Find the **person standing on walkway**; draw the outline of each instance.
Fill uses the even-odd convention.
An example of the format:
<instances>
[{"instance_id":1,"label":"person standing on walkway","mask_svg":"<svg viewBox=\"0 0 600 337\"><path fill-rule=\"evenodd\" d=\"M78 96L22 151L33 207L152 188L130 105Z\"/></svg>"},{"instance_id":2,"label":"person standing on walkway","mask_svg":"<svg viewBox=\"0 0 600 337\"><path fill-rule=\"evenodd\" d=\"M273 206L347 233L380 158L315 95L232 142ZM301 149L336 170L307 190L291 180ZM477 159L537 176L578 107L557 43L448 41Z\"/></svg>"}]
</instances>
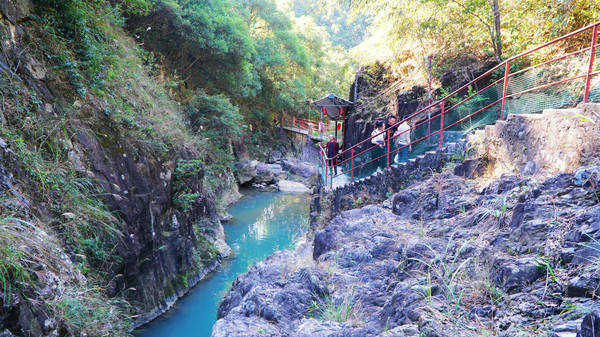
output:
<instances>
[{"instance_id":1,"label":"person standing on walkway","mask_svg":"<svg viewBox=\"0 0 600 337\"><path fill-rule=\"evenodd\" d=\"M386 133L384 132L385 128L385 125L383 121L377 121L374 129L371 134L372 139L371 140L372 144L376 145L371 152L372 154L372 159L377 159L373 161L374 165L374 171L378 170L379 168L383 168L385 164L382 164L386 161L385 154L385 139Z\"/></svg>"},{"instance_id":2,"label":"person standing on walkway","mask_svg":"<svg viewBox=\"0 0 600 337\"><path fill-rule=\"evenodd\" d=\"M339 151L339 144L333 135L329 135L329 141L327 144L327 149L328 165L329 167L334 169L335 173L336 176L337 174L337 166L336 164L337 158Z\"/></svg>"},{"instance_id":3,"label":"person standing on walkway","mask_svg":"<svg viewBox=\"0 0 600 337\"><path fill-rule=\"evenodd\" d=\"M398 127L398 125L394 125L398 122L395 115L392 115L388 117L386 125L386 129L388 129L388 133L390 133L390 138L393 136L396 131Z\"/></svg>"},{"instance_id":4,"label":"person standing on walkway","mask_svg":"<svg viewBox=\"0 0 600 337\"><path fill-rule=\"evenodd\" d=\"M411 127L406 119L404 120L398 127L394 135L396 146L399 150L395 162L399 163L408 161L408 153L412 151L411 136L410 138Z\"/></svg>"},{"instance_id":5,"label":"person standing on walkway","mask_svg":"<svg viewBox=\"0 0 600 337\"><path fill-rule=\"evenodd\" d=\"M393 137L395 133L398 128L398 125L394 125L398 122L395 115L390 115L387 119L386 125L385 126L387 130L385 137L385 141L390 141L390 153L392 157L391 156L392 160L397 153L396 151L397 147L396 145L397 143Z\"/></svg>"}]
</instances>

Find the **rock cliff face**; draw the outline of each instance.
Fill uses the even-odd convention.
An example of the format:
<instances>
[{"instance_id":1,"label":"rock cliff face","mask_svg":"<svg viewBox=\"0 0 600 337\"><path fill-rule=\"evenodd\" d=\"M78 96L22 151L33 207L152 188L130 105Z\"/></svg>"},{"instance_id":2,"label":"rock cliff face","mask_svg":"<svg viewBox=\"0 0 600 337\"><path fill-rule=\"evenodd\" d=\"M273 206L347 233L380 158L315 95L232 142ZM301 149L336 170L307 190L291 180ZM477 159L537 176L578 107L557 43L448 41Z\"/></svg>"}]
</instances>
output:
<instances>
[{"instance_id":1,"label":"rock cliff face","mask_svg":"<svg viewBox=\"0 0 600 337\"><path fill-rule=\"evenodd\" d=\"M468 137L471 147L486 163L488 174L498 177L507 172L531 175L536 173L551 174L562 172L572 172L581 165L589 162L598 156L597 151L599 144L598 130L595 126L599 119L600 104L587 103L571 109L545 109L542 114L509 115L505 121L497 121L495 125L486 126L484 130L478 130Z\"/></svg>"},{"instance_id":2,"label":"rock cliff face","mask_svg":"<svg viewBox=\"0 0 600 337\"><path fill-rule=\"evenodd\" d=\"M203 189L204 168L189 149L165 158L157 157L150 153L138 153L135 157L120 146L118 141L103 147L98 139L90 131L77 126L78 139L96 180L106 193L105 202L110 209L120 215L124 226L120 228L124 236L117 246L117 254L123 258L123 263L110 273L114 275L123 275L112 280L110 296L114 296L125 289L136 289L128 292L128 298L136 301L142 314L138 324L152 319L169 307L192 286L218 265L220 258L229 254L214 202L209 198ZM120 135L109 135L111 140L118 140Z\"/></svg>"},{"instance_id":3,"label":"rock cliff face","mask_svg":"<svg viewBox=\"0 0 600 337\"><path fill-rule=\"evenodd\" d=\"M0 0L0 90L2 97L0 116L0 268L0 336L86 336L127 334L127 322L132 321L134 325L148 321L167 309L174 301L219 264L222 258L230 255L214 202L204 188L204 168L194 147L175 137L162 143L161 135L146 139L143 127L153 132L152 127L133 125L123 127L113 116L105 93L100 90L73 96L73 90L61 77L60 68L50 66L51 58L40 45L33 44L39 33L31 15L37 10L30 1ZM130 93L129 109L142 109L134 93ZM136 90L145 90L145 99L152 99L153 92L142 83ZM118 95L104 88L114 98Z\"/></svg>"},{"instance_id":4,"label":"rock cliff face","mask_svg":"<svg viewBox=\"0 0 600 337\"><path fill-rule=\"evenodd\" d=\"M456 176L449 172L439 173L396 194L383 203L343 212L315 234L314 245L277 253L238 278L221 305L212 336L439 336L574 336L581 329L580 336L595 336L592 331L596 317L592 315L581 322L586 313L600 308L594 294L598 286L600 223L597 190L600 167L591 166L543 179L506 176L482 187L481 182Z\"/></svg>"}]
</instances>

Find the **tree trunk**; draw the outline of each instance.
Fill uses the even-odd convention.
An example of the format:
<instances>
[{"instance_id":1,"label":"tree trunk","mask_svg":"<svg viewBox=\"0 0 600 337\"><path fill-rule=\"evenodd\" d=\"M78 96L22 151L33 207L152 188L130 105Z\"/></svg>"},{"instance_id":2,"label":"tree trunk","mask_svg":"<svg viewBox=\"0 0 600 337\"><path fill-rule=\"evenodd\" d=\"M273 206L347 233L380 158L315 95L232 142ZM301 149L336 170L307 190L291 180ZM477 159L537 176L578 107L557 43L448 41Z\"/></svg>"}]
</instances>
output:
<instances>
[{"instance_id":1,"label":"tree trunk","mask_svg":"<svg viewBox=\"0 0 600 337\"><path fill-rule=\"evenodd\" d=\"M491 9L493 21L494 32L494 36L492 36L493 43L494 47L495 56L497 61L500 62L502 58L502 48L501 29L501 25L499 7L499 0L488 0Z\"/></svg>"}]
</instances>

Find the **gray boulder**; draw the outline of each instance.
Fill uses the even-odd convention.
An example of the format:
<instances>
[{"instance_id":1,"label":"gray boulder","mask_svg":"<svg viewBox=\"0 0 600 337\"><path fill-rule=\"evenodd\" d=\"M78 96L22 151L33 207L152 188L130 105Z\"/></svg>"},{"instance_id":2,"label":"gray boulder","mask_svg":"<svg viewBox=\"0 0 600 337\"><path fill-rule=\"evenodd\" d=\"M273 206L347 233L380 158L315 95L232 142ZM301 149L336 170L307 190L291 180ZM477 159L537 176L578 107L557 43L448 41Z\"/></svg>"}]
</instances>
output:
<instances>
[{"instance_id":1,"label":"gray boulder","mask_svg":"<svg viewBox=\"0 0 600 337\"><path fill-rule=\"evenodd\" d=\"M279 162L282 158L283 155L281 151L274 150L270 152L269 155L267 162L270 163L275 163Z\"/></svg>"},{"instance_id":2,"label":"gray boulder","mask_svg":"<svg viewBox=\"0 0 600 337\"><path fill-rule=\"evenodd\" d=\"M234 167L235 169L235 175L237 179L239 184L243 185L251 181L255 178L257 174L256 167L259 163L258 161L254 160L246 160L235 163Z\"/></svg>"},{"instance_id":3,"label":"gray boulder","mask_svg":"<svg viewBox=\"0 0 600 337\"><path fill-rule=\"evenodd\" d=\"M585 166L578 169L574 172L573 184L577 186L588 186L590 185L597 186L600 180L600 168L596 166Z\"/></svg>"},{"instance_id":4,"label":"gray boulder","mask_svg":"<svg viewBox=\"0 0 600 337\"><path fill-rule=\"evenodd\" d=\"M279 251L250 269L248 273L240 276L233 282L231 289L221 302L217 315L218 320L213 328L212 337L251 336L260 335L255 327L258 326L263 332L267 331L279 337L284 330L287 335L294 336L288 333L303 319L313 303L322 301L330 293L326 285L322 280L324 276L324 272L316 268L302 268L295 270L284 266L292 266L304 259L289 251ZM238 329L240 325L244 326L242 330ZM285 280L282 275L288 276Z\"/></svg>"},{"instance_id":5,"label":"gray boulder","mask_svg":"<svg viewBox=\"0 0 600 337\"><path fill-rule=\"evenodd\" d=\"M300 193L310 193L311 191L307 186L301 183L285 180L280 180L277 184L278 189L283 192Z\"/></svg>"},{"instance_id":6,"label":"gray boulder","mask_svg":"<svg viewBox=\"0 0 600 337\"><path fill-rule=\"evenodd\" d=\"M335 241L335 231L329 229L329 226L327 229L321 230L315 232L314 241L314 245L313 258L316 260L320 256L325 253L329 251L334 247Z\"/></svg>"},{"instance_id":7,"label":"gray boulder","mask_svg":"<svg viewBox=\"0 0 600 337\"><path fill-rule=\"evenodd\" d=\"M317 175L318 171L317 167L313 165L306 163L294 158L286 158L281 160L281 166L284 170L296 175L300 176L304 178L309 178Z\"/></svg>"},{"instance_id":8,"label":"gray boulder","mask_svg":"<svg viewBox=\"0 0 600 337\"><path fill-rule=\"evenodd\" d=\"M523 258L525 259L511 260L500 264L495 273L495 280L497 284L504 287L508 291L520 288L535 281L542 276L538 263L533 258ZM494 263L498 265L498 262Z\"/></svg>"},{"instance_id":9,"label":"gray boulder","mask_svg":"<svg viewBox=\"0 0 600 337\"><path fill-rule=\"evenodd\" d=\"M597 296L598 290L600 287L600 269L596 266L592 265L588 270L582 272L578 275L570 279L567 285L566 295L570 297L593 297Z\"/></svg>"},{"instance_id":10,"label":"gray boulder","mask_svg":"<svg viewBox=\"0 0 600 337\"><path fill-rule=\"evenodd\" d=\"M577 337L600 337L600 312L596 311L591 313L584 317L580 330L577 334Z\"/></svg>"},{"instance_id":11,"label":"gray boulder","mask_svg":"<svg viewBox=\"0 0 600 337\"><path fill-rule=\"evenodd\" d=\"M281 165L277 164L272 164L258 163L255 168L256 170L256 175L254 179L254 182L259 184L262 183L270 184L286 178L287 176L286 172L283 171Z\"/></svg>"},{"instance_id":12,"label":"gray boulder","mask_svg":"<svg viewBox=\"0 0 600 337\"><path fill-rule=\"evenodd\" d=\"M239 184L243 185L251 182L258 185L263 184L272 184L287 177L286 173L279 164L267 164L254 160L249 160L247 161L242 161L238 162L234 165L235 169L235 174Z\"/></svg>"}]
</instances>

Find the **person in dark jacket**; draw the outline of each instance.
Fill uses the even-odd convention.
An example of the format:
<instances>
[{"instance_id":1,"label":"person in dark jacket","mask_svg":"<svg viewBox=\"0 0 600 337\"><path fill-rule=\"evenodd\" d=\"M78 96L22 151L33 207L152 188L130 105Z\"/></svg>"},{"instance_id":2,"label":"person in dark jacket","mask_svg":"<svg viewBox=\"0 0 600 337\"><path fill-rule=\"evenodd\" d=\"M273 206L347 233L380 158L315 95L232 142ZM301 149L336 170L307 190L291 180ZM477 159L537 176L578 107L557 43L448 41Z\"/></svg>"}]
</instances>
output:
<instances>
[{"instance_id":1,"label":"person in dark jacket","mask_svg":"<svg viewBox=\"0 0 600 337\"><path fill-rule=\"evenodd\" d=\"M397 123L397 120L395 115L392 115L388 117L386 124L386 129L390 129L388 131L390 138L393 136L396 131L398 127L398 125L393 125Z\"/></svg>"},{"instance_id":2,"label":"person in dark jacket","mask_svg":"<svg viewBox=\"0 0 600 337\"><path fill-rule=\"evenodd\" d=\"M336 175L337 175L337 166L336 164L337 156L339 152L339 144L333 135L329 135L329 141L327 144L327 149L328 165L329 167L333 167Z\"/></svg>"}]
</instances>

